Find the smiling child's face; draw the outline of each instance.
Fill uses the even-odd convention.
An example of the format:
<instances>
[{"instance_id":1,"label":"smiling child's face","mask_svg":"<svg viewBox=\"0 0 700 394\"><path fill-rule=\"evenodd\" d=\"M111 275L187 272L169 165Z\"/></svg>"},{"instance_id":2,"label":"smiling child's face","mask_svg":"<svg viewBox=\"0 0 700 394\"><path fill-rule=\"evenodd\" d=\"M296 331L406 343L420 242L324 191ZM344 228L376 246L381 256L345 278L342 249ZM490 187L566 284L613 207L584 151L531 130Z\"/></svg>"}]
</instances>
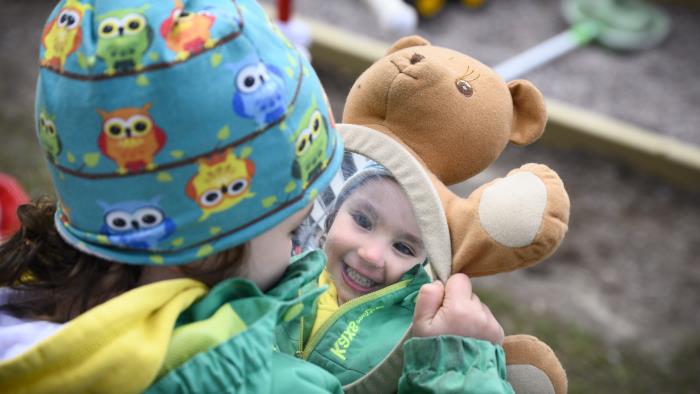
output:
<instances>
[{"instance_id":1,"label":"smiling child's face","mask_svg":"<svg viewBox=\"0 0 700 394\"><path fill-rule=\"evenodd\" d=\"M337 290L339 304L397 282L404 273L425 260L426 252L421 240L420 231L410 201L401 188L394 180L386 177L378 177L367 181L352 191L350 196L343 202L327 234L323 248L328 257L328 270Z\"/></svg>"}]
</instances>

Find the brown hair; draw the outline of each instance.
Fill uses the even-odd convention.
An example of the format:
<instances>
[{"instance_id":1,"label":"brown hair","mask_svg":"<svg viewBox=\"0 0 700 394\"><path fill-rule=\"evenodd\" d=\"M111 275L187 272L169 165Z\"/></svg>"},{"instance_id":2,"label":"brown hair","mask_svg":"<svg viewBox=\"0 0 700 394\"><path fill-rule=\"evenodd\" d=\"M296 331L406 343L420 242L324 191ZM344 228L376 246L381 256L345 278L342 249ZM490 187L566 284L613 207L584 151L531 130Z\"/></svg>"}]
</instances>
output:
<instances>
[{"instance_id":1,"label":"brown hair","mask_svg":"<svg viewBox=\"0 0 700 394\"><path fill-rule=\"evenodd\" d=\"M8 287L12 289L7 303L0 308L17 317L46 320L61 323L67 322L95 306L138 286L143 272L143 266L115 263L81 252L65 242L58 233L54 224L56 203L46 198L42 198L29 204L23 205L16 212L23 226L8 242L0 246L0 287ZM247 253L247 244L243 244L182 267L182 272L189 277L201 281L210 286L228 276L232 276L237 272Z\"/></svg>"}]
</instances>

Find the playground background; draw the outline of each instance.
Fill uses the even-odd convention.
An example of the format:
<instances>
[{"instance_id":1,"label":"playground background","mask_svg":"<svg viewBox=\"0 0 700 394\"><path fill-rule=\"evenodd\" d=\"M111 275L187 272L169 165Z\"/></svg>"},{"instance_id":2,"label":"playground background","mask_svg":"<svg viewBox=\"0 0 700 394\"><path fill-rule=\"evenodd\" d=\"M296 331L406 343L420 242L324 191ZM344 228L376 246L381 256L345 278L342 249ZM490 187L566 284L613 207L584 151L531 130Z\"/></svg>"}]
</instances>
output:
<instances>
[{"instance_id":1,"label":"playground background","mask_svg":"<svg viewBox=\"0 0 700 394\"><path fill-rule=\"evenodd\" d=\"M614 158L577 148L554 148L539 143L523 148L508 148L496 163L473 180L454 188L464 195L478 185L526 162L544 162L559 172L571 197L572 209L569 233L562 246L550 260L529 269L475 280L478 290L509 333L530 333L553 346L569 373L571 393L673 392L694 394L700 387L700 313L700 193L677 187ZM700 83L696 78L700 63L697 41L700 36L700 8L695 3L666 1L659 4L670 13L674 30L664 44L652 50L624 55L593 45L579 50L524 76L538 86L545 96L601 113L693 145L700 145ZM5 28L0 38L0 132L0 171L16 176L33 197L50 193L48 174L35 138L32 117L39 37L42 26L54 2L46 0L1 1L0 22ZM439 45L463 51L491 66L567 28L555 0L492 0L481 10L466 10L455 2L434 20L420 26L418 33ZM301 0L296 3L295 12L388 42L397 37L380 31L368 10L357 0ZM330 97L338 120L342 118L343 101L355 76L317 58L315 65Z\"/></svg>"}]
</instances>

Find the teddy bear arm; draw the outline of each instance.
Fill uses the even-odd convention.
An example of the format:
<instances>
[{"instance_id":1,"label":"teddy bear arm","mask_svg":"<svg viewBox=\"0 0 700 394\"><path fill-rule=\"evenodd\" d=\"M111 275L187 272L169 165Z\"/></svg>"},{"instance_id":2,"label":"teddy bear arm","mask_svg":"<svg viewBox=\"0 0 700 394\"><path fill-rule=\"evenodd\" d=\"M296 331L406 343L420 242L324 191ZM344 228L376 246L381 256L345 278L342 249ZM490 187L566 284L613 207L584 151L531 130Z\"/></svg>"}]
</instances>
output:
<instances>
[{"instance_id":1,"label":"teddy bear arm","mask_svg":"<svg viewBox=\"0 0 700 394\"><path fill-rule=\"evenodd\" d=\"M445 205L452 239L453 255L453 272L463 272L471 276L480 276L522 268L537 263L553 253L563 239L568 227L569 205L568 197L561 181L557 174L546 166L537 164L528 164L509 173L507 177L495 180L482 186L465 199L444 193L441 197Z\"/></svg>"},{"instance_id":2,"label":"teddy bear arm","mask_svg":"<svg viewBox=\"0 0 700 394\"><path fill-rule=\"evenodd\" d=\"M565 370L556 355L548 345L537 338L529 335L509 335L504 338L503 347L505 354L509 381L516 393L540 393L565 394L568 389L568 384Z\"/></svg>"},{"instance_id":3,"label":"teddy bear arm","mask_svg":"<svg viewBox=\"0 0 700 394\"><path fill-rule=\"evenodd\" d=\"M502 247L484 230L479 222L478 207L478 198L481 193L474 192L467 198L461 198L448 189L435 175L431 174L434 186L437 191L446 215L449 229L452 251L452 273L462 272L470 276L479 276L497 272L509 271L508 267L516 266L521 264L521 258L513 253L512 249Z\"/></svg>"},{"instance_id":4,"label":"teddy bear arm","mask_svg":"<svg viewBox=\"0 0 700 394\"><path fill-rule=\"evenodd\" d=\"M563 240L568 229L570 209L570 201L562 181L556 172L544 165L540 164L528 163L510 172L506 179L512 176L529 176L536 177L544 187L546 195L546 203L542 211L540 224L535 236L529 244L516 249L517 254L529 265L539 262L553 254Z\"/></svg>"}]
</instances>

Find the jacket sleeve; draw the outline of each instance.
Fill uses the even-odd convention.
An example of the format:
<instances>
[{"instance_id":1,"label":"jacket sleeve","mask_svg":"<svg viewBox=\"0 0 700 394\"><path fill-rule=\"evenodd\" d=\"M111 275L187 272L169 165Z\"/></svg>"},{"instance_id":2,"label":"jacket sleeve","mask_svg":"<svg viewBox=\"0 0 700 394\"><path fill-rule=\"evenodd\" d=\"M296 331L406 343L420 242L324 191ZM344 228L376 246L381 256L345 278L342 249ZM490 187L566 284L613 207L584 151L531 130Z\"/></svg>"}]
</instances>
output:
<instances>
[{"instance_id":1,"label":"jacket sleeve","mask_svg":"<svg viewBox=\"0 0 700 394\"><path fill-rule=\"evenodd\" d=\"M270 393L323 394L343 394L341 384L338 379L329 372L314 364L283 353L275 352L270 369L273 373L272 382Z\"/></svg>"},{"instance_id":2,"label":"jacket sleeve","mask_svg":"<svg viewBox=\"0 0 700 394\"><path fill-rule=\"evenodd\" d=\"M505 355L502 347L483 340L456 336L441 336L439 337L413 338L404 343L404 366L398 389L399 393L507 393L515 393L506 379Z\"/></svg>"}]
</instances>

